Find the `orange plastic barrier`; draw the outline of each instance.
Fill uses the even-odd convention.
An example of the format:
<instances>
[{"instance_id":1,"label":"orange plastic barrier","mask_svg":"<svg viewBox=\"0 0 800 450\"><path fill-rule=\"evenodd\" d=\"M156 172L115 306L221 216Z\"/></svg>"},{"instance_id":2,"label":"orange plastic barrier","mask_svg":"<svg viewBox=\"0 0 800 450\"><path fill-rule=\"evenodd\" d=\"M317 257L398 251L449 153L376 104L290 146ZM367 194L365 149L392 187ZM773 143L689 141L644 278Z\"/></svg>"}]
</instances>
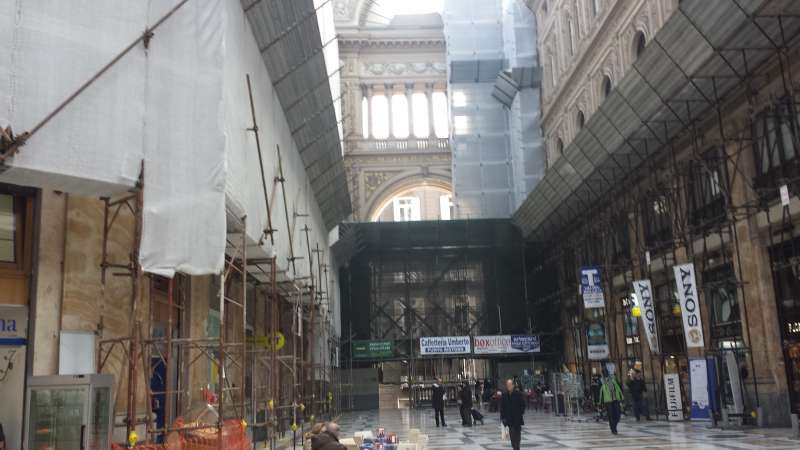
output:
<instances>
[{"instance_id":1,"label":"orange plastic barrier","mask_svg":"<svg viewBox=\"0 0 800 450\"><path fill-rule=\"evenodd\" d=\"M182 433L177 438L173 435L170 440L173 442L163 444L138 444L132 450L217 450L220 448L227 450L249 450L252 446L241 420L233 419L224 422L222 432L222 447L219 446L217 428L213 427L195 430ZM112 444L111 450L127 450L127 446L118 444Z\"/></svg>"}]
</instances>

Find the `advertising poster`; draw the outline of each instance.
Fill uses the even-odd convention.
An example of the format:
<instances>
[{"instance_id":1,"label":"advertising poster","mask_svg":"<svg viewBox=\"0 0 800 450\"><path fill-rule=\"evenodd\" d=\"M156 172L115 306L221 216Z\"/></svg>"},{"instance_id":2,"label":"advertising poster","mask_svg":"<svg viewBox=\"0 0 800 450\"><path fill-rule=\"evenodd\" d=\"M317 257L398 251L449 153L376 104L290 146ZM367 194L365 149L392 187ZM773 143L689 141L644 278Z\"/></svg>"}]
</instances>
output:
<instances>
[{"instance_id":1,"label":"advertising poster","mask_svg":"<svg viewBox=\"0 0 800 450\"><path fill-rule=\"evenodd\" d=\"M444 337L424 337L420 338L420 355L426 355L461 354L467 354L471 353L471 341L469 336L448 336Z\"/></svg>"},{"instance_id":2,"label":"advertising poster","mask_svg":"<svg viewBox=\"0 0 800 450\"><path fill-rule=\"evenodd\" d=\"M594 322L589 325L587 329L587 355L589 360L603 360L609 358L609 347L606 338L605 325L601 322Z\"/></svg>"},{"instance_id":3,"label":"advertising poster","mask_svg":"<svg viewBox=\"0 0 800 450\"><path fill-rule=\"evenodd\" d=\"M668 421L683 421L683 407L681 398L680 383L679 375L675 373L669 373L664 375L664 380L667 406L668 416Z\"/></svg>"},{"instance_id":4,"label":"advertising poster","mask_svg":"<svg viewBox=\"0 0 800 450\"><path fill-rule=\"evenodd\" d=\"M2 305L0 309L0 406L0 423L3 427L6 439L6 449L17 449L21 448L22 435L23 398L25 387L28 310L25 306Z\"/></svg>"},{"instance_id":5,"label":"advertising poster","mask_svg":"<svg viewBox=\"0 0 800 450\"><path fill-rule=\"evenodd\" d=\"M698 293L696 282L694 264L690 263L673 267L674 273L682 315L686 342L688 348L704 348L704 338L703 334Z\"/></svg>"},{"instance_id":6,"label":"advertising poster","mask_svg":"<svg viewBox=\"0 0 800 450\"><path fill-rule=\"evenodd\" d=\"M540 352L541 348L539 336L523 335L496 335L492 336L476 336L474 339L474 354L502 354L525 353L533 353Z\"/></svg>"},{"instance_id":7,"label":"advertising poster","mask_svg":"<svg viewBox=\"0 0 800 450\"><path fill-rule=\"evenodd\" d=\"M655 354L659 354L656 319L653 295L651 282L648 278L643 280L638 280L633 282L633 287L638 301L638 305L641 310L641 318L651 353Z\"/></svg>"},{"instance_id":8,"label":"advertising poster","mask_svg":"<svg viewBox=\"0 0 800 450\"><path fill-rule=\"evenodd\" d=\"M582 267L580 270L580 278L581 282L580 287L581 294L584 302L584 306L586 309L597 308L604 308L605 304L600 275L600 271L598 267Z\"/></svg>"},{"instance_id":9,"label":"advertising poster","mask_svg":"<svg viewBox=\"0 0 800 450\"><path fill-rule=\"evenodd\" d=\"M708 368L706 359L697 358L699 359L690 359L689 363L690 381L690 397L691 405L690 418L694 421L707 421L711 419L711 409L708 379Z\"/></svg>"}]
</instances>

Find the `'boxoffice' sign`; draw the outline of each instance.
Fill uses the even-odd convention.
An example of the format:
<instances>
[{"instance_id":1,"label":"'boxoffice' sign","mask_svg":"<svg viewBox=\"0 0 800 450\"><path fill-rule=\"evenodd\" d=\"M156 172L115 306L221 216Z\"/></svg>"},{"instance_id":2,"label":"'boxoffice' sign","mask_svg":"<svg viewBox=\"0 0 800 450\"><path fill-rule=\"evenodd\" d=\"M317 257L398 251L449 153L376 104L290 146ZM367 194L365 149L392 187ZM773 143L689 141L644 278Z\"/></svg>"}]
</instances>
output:
<instances>
[{"instance_id":1,"label":"'boxoffice' sign","mask_svg":"<svg viewBox=\"0 0 800 450\"><path fill-rule=\"evenodd\" d=\"M539 336L523 335L499 335L495 336L475 336L474 341L474 354L500 354L523 353L532 353L540 351L540 341Z\"/></svg>"},{"instance_id":2,"label":"'boxoffice' sign","mask_svg":"<svg viewBox=\"0 0 800 450\"><path fill-rule=\"evenodd\" d=\"M471 342L469 336L448 336L444 337L424 337L420 338L420 355L455 354L467 354L471 353Z\"/></svg>"},{"instance_id":3,"label":"'boxoffice' sign","mask_svg":"<svg viewBox=\"0 0 800 450\"><path fill-rule=\"evenodd\" d=\"M353 341L353 359L373 359L390 358L394 356L394 342L390 340L360 340L356 341Z\"/></svg>"}]
</instances>

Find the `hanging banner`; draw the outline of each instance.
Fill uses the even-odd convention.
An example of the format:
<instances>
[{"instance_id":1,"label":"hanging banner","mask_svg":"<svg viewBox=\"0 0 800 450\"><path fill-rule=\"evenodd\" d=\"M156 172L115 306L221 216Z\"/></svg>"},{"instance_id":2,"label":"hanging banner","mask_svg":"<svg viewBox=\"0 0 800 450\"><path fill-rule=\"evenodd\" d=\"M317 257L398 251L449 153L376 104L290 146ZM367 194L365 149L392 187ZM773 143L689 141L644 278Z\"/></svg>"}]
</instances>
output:
<instances>
[{"instance_id":1,"label":"hanging banner","mask_svg":"<svg viewBox=\"0 0 800 450\"><path fill-rule=\"evenodd\" d=\"M541 348L539 336L523 335L498 335L494 336L478 336L474 337L474 354L502 354L525 353L533 353L540 352Z\"/></svg>"},{"instance_id":2,"label":"hanging banner","mask_svg":"<svg viewBox=\"0 0 800 450\"><path fill-rule=\"evenodd\" d=\"M606 338L605 325L601 322L594 322L589 325L587 329L587 355L589 360L606 360L609 356L609 347Z\"/></svg>"},{"instance_id":3,"label":"hanging banner","mask_svg":"<svg viewBox=\"0 0 800 450\"><path fill-rule=\"evenodd\" d=\"M657 329L654 304L651 281L648 278L643 280L638 280L633 282L633 286L638 302L637 306L641 308L641 316L643 325L651 353L658 354L659 350L657 334Z\"/></svg>"},{"instance_id":4,"label":"hanging banner","mask_svg":"<svg viewBox=\"0 0 800 450\"><path fill-rule=\"evenodd\" d=\"M420 338L420 355L451 354L467 354L471 353L471 342L469 336L450 336L446 337L424 337Z\"/></svg>"},{"instance_id":5,"label":"hanging banner","mask_svg":"<svg viewBox=\"0 0 800 450\"><path fill-rule=\"evenodd\" d=\"M698 358L689 361L691 404L690 418L694 421L707 421L711 419L711 413L708 377L708 368L706 359Z\"/></svg>"},{"instance_id":6,"label":"hanging banner","mask_svg":"<svg viewBox=\"0 0 800 450\"><path fill-rule=\"evenodd\" d=\"M733 398L734 408L734 413L740 415L744 413L743 388L741 381L740 370L736 357L733 351L729 351L725 353L725 359L724 359L727 371L730 385L730 390ZM740 423L741 423L741 419L737 419Z\"/></svg>"},{"instance_id":7,"label":"hanging banner","mask_svg":"<svg viewBox=\"0 0 800 450\"><path fill-rule=\"evenodd\" d=\"M681 398L680 381L679 375L675 373L664 374L664 379L668 417L668 421L683 421L683 407Z\"/></svg>"},{"instance_id":8,"label":"hanging banner","mask_svg":"<svg viewBox=\"0 0 800 450\"><path fill-rule=\"evenodd\" d=\"M688 348L704 348L704 341L701 317L700 313L698 292L695 275L694 264L690 263L673 267L678 293L683 320L686 343Z\"/></svg>"},{"instance_id":9,"label":"hanging banner","mask_svg":"<svg viewBox=\"0 0 800 450\"><path fill-rule=\"evenodd\" d=\"M580 272L580 290L584 302L584 306L586 309L597 308L604 308L604 298L600 276L600 271L598 267L581 267Z\"/></svg>"}]
</instances>

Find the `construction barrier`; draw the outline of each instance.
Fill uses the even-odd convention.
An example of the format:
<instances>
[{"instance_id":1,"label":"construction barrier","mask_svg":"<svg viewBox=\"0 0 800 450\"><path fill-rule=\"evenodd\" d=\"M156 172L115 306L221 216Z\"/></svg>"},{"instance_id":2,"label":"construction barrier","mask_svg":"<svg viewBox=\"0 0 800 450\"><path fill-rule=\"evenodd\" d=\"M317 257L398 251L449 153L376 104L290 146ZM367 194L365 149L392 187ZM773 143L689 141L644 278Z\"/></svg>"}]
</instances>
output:
<instances>
[{"instance_id":1,"label":"construction barrier","mask_svg":"<svg viewBox=\"0 0 800 450\"><path fill-rule=\"evenodd\" d=\"M168 438L169 443L161 444L138 444L130 449L135 450L217 450L221 448L227 450L249 450L252 445L247 435L245 426L241 420L233 419L224 422L222 432L222 442L220 447L218 439L219 435L216 426L211 425L207 428L171 434ZM130 450L125 444L112 444L112 450ZM187 427L197 426L188 423Z\"/></svg>"}]
</instances>

